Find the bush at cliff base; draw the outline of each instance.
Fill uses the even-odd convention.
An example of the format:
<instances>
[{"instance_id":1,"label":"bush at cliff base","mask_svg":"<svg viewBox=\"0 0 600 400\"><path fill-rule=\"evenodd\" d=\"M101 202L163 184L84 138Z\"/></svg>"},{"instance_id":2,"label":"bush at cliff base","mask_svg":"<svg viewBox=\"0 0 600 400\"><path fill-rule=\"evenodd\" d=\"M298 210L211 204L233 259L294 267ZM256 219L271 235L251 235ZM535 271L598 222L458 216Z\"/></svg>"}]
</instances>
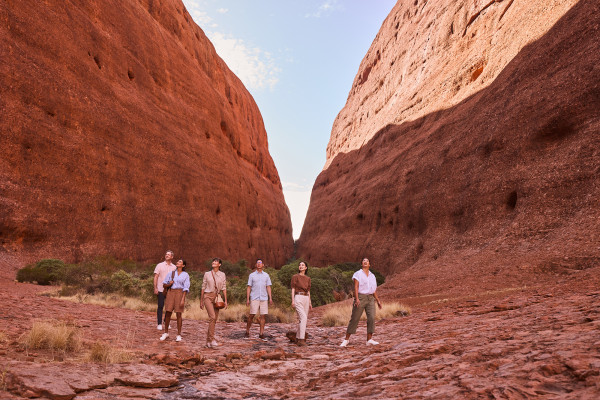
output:
<instances>
[{"instance_id":1,"label":"bush at cliff base","mask_svg":"<svg viewBox=\"0 0 600 400\"><path fill-rule=\"evenodd\" d=\"M55 259L44 259L34 264L30 264L18 271L16 277L19 282L27 282L36 283L40 285L49 285L55 283L61 282L65 274L66 266L63 261Z\"/></svg>"}]
</instances>

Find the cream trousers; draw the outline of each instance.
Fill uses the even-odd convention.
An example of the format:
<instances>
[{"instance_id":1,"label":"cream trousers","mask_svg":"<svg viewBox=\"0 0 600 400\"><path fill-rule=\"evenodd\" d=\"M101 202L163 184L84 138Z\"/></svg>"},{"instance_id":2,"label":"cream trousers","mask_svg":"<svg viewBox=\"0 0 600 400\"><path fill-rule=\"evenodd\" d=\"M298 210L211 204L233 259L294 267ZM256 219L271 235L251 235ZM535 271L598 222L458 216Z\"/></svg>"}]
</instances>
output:
<instances>
[{"instance_id":1,"label":"cream trousers","mask_svg":"<svg viewBox=\"0 0 600 400\"><path fill-rule=\"evenodd\" d=\"M309 312L310 300L309 296L296 294L294 298L295 304L295 308L298 315L299 320L297 334L297 339L305 339L308 313Z\"/></svg>"}]
</instances>

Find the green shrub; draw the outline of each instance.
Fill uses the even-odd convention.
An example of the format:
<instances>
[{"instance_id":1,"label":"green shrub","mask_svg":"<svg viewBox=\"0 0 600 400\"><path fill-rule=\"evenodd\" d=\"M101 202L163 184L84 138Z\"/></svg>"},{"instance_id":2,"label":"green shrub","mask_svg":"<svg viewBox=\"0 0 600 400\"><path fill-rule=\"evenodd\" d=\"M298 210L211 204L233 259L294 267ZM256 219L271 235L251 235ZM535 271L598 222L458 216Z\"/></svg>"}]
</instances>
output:
<instances>
[{"instance_id":1,"label":"green shrub","mask_svg":"<svg viewBox=\"0 0 600 400\"><path fill-rule=\"evenodd\" d=\"M311 280L316 278L324 280L331 280L330 272L330 268L318 268L314 267L316 268L308 268L307 274L311 279Z\"/></svg>"},{"instance_id":2,"label":"green shrub","mask_svg":"<svg viewBox=\"0 0 600 400\"><path fill-rule=\"evenodd\" d=\"M30 264L23 268L17 271L17 280L20 282L36 282L40 285L48 285L59 282L63 279L66 269L63 261L55 259L44 259L34 264Z\"/></svg>"},{"instance_id":3,"label":"green shrub","mask_svg":"<svg viewBox=\"0 0 600 400\"><path fill-rule=\"evenodd\" d=\"M283 266L277 272L277 277L280 282L286 287L291 287L291 280L292 276L298 273L298 266L301 260L295 260L290 263Z\"/></svg>"},{"instance_id":4,"label":"green shrub","mask_svg":"<svg viewBox=\"0 0 600 400\"><path fill-rule=\"evenodd\" d=\"M95 279L86 282L83 288L87 294L94 294L99 292L102 293L107 293L111 292L111 284L110 277L104 276L100 276Z\"/></svg>"},{"instance_id":5,"label":"green shrub","mask_svg":"<svg viewBox=\"0 0 600 400\"><path fill-rule=\"evenodd\" d=\"M356 262L345 262L341 263L338 263L330 266L328 266L332 268L336 268L343 272L346 271L350 271L355 272L357 271L361 268L361 264Z\"/></svg>"},{"instance_id":6,"label":"green shrub","mask_svg":"<svg viewBox=\"0 0 600 400\"><path fill-rule=\"evenodd\" d=\"M241 277L239 278L235 278L228 280L227 285L227 292L228 302L232 304L240 303L241 304L245 304L246 300L246 292L248 277Z\"/></svg>"},{"instance_id":7,"label":"green shrub","mask_svg":"<svg viewBox=\"0 0 600 400\"><path fill-rule=\"evenodd\" d=\"M199 271L188 271L190 278L190 291L187 296L191 299L200 298L201 294L201 290L203 281L203 277L204 273Z\"/></svg>"},{"instance_id":8,"label":"green shrub","mask_svg":"<svg viewBox=\"0 0 600 400\"><path fill-rule=\"evenodd\" d=\"M270 275L272 285L271 288L273 302L278 305L282 307L291 307L291 290L280 282L275 271L270 271L269 275Z\"/></svg>"},{"instance_id":9,"label":"green shrub","mask_svg":"<svg viewBox=\"0 0 600 400\"><path fill-rule=\"evenodd\" d=\"M151 303L156 302L156 296L154 293L154 279L153 275L140 280L140 286L141 292L140 297L144 302Z\"/></svg>"},{"instance_id":10,"label":"green shrub","mask_svg":"<svg viewBox=\"0 0 600 400\"><path fill-rule=\"evenodd\" d=\"M119 270L111 275L110 280L110 291L113 292L119 293L125 296L134 297L140 294L140 281L129 273L128 273L123 270Z\"/></svg>"},{"instance_id":11,"label":"green shrub","mask_svg":"<svg viewBox=\"0 0 600 400\"><path fill-rule=\"evenodd\" d=\"M71 286L77 286L89 281L92 281L95 273L97 272L94 266L87 264L67 264L65 267L65 272L63 277L61 281L63 284Z\"/></svg>"},{"instance_id":12,"label":"green shrub","mask_svg":"<svg viewBox=\"0 0 600 400\"><path fill-rule=\"evenodd\" d=\"M335 298L333 296L333 287L331 281L323 279L317 278L311 278L311 288L310 292L311 300L313 307L314 307L330 303L335 301Z\"/></svg>"},{"instance_id":13,"label":"green shrub","mask_svg":"<svg viewBox=\"0 0 600 400\"><path fill-rule=\"evenodd\" d=\"M244 275L248 272L247 262L243 258L235 263L227 260L223 260L220 269L220 271L225 273L228 279L236 277L240 277ZM204 262L205 267L205 271L209 271L212 267L212 259L209 259Z\"/></svg>"}]
</instances>

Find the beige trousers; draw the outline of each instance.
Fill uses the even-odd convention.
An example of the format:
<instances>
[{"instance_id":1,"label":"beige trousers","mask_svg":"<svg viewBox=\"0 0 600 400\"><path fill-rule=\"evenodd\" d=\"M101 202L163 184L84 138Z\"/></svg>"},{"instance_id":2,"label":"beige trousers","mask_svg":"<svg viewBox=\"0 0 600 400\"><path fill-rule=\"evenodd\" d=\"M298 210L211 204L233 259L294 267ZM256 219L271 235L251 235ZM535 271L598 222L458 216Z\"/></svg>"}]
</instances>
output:
<instances>
[{"instance_id":1,"label":"beige trousers","mask_svg":"<svg viewBox=\"0 0 600 400\"><path fill-rule=\"evenodd\" d=\"M297 339L305 339L308 313L309 312L310 300L309 296L296 294L294 298L296 312L297 312L299 320L297 334Z\"/></svg>"},{"instance_id":2,"label":"beige trousers","mask_svg":"<svg viewBox=\"0 0 600 400\"><path fill-rule=\"evenodd\" d=\"M207 335L207 342L210 342L214 340L215 328L219 313L219 309L214 309L214 300L217 294L215 292L209 293L204 292L204 305L207 311L209 318L209 323Z\"/></svg>"}]
</instances>

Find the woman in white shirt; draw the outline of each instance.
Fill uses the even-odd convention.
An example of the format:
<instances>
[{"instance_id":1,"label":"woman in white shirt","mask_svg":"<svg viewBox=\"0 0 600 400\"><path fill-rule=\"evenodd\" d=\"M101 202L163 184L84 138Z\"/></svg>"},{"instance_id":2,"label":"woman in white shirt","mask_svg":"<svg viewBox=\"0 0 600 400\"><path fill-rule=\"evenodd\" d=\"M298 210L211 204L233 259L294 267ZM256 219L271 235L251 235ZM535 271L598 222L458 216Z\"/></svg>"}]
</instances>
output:
<instances>
[{"instance_id":1,"label":"woman in white shirt","mask_svg":"<svg viewBox=\"0 0 600 400\"><path fill-rule=\"evenodd\" d=\"M362 269L354 273L353 277L354 289L354 300L351 318L347 329L346 336L340 346L345 347L348 345L351 334L356 333L357 328L360 318L365 310L367 317L367 340L366 345L375 345L380 344L371 338L375 329L375 316L376 312L375 301L381 310L382 304L376 293L377 286L376 279L373 273L369 271L370 265L368 258L363 258L362 263Z\"/></svg>"}]
</instances>

